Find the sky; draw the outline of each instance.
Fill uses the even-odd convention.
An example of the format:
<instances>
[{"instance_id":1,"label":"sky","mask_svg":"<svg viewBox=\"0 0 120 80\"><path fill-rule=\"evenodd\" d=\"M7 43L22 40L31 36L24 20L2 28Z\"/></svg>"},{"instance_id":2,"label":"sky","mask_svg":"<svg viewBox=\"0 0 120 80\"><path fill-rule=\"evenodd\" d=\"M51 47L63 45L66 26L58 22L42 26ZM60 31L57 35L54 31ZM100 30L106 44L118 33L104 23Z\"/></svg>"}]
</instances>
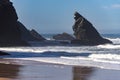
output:
<instances>
[{"instance_id":1,"label":"sky","mask_svg":"<svg viewBox=\"0 0 120 80\"><path fill-rule=\"evenodd\" d=\"M72 26L74 23L74 12L76 11L80 13L82 15L93 24L93 25L101 34L112 33L120 33L120 0L12 0L10 1L14 3L13 4L16 10L19 17L19 21L21 21L26 27L26 28L30 29L34 29L40 33L44 33L42 34L49 33L53 34L56 33L61 33L65 32L69 33L73 33Z\"/></svg>"}]
</instances>

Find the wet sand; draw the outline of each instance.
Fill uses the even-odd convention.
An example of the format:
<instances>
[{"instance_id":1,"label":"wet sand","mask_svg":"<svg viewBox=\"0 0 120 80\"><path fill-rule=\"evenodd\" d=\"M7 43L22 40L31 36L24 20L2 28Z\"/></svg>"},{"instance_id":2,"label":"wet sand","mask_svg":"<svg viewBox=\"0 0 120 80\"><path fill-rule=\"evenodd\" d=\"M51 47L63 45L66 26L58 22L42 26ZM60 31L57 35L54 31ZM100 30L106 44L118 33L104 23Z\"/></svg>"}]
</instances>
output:
<instances>
[{"instance_id":1,"label":"wet sand","mask_svg":"<svg viewBox=\"0 0 120 80\"><path fill-rule=\"evenodd\" d=\"M8 78L0 78L0 80L11 80Z\"/></svg>"},{"instance_id":2,"label":"wet sand","mask_svg":"<svg viewBox=\"0 0 120 80\"><path fill-rule=\"evenodd\" d=\"M112 70L96 68L91 67L75 66L69 66L61 65L51 64L39 62L28 61L18 60L14 60L0 59L0 62L3 62L1 63L0 64L0 80L120 80L120 71L118 70Z\"/></svg>"}]
</instances>

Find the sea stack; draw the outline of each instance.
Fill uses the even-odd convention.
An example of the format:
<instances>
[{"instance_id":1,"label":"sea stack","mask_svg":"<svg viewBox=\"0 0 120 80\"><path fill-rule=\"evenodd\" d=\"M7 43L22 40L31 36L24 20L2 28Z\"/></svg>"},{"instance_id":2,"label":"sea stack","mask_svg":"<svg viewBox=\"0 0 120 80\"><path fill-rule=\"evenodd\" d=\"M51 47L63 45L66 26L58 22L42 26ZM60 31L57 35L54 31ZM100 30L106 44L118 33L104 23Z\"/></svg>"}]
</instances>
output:
<instances>
[{"instance_id":1,"label":"sea stack","mask_svg":"<svg viewBox=\"0 0 120 80\"><path fill-rule=\"evenodd\" d=\"M41 41L46 40L41 36L39 34L39 39L38 36L39 33L37 33L37 38L35 35L31 34L31 30L30 32L19 20L18 22L18 17L15 9L12 3L12 2L9 1L11 0L0 0L0 47L16 46L31 46L27 43L30 41Z\"/></svg>"},{"instance_id":2,"label":"sea stack","mask_svg":"<svg viewBox=\"0 0 120 80\"><path fill-rule=\"evenodd\" d=\"M99 33L92 24L93 23L91 23L81 15L77 12L76 11L74 15L75 17L74 16L75 22L73 26L74 35L76 39L71 41L72 44L89 45L94 45L105 44L110 43L111 45L112 42L106 39L102 38L100 34Z\"/></svg>"},{"instance_id":3,"label":"sea stack","mask_svg":"<svg viewBox=\"0 0 120 80\"><path fill-rule=\"evenodd\" d=\"M58 40L66 40L70 41L75 39L73 36L65 32L64 33L55 35L54 34L53 39Z\"/></svg>"},{"instance_id":4,"label":"sea stack","mask_svg":"<svg viewBox=\"0 0 120 80\"><path fill-rule=\"evenodd\" d=\"M1 47L12 46L26 46L30 44L26 44L28 43L22 40L21 39L21 35L18 24L17 21L18 23L18 17L16 13L15 9L12 4L13 3L8 0L0 0L0 45Z\"/></svg>"}]
</instances>

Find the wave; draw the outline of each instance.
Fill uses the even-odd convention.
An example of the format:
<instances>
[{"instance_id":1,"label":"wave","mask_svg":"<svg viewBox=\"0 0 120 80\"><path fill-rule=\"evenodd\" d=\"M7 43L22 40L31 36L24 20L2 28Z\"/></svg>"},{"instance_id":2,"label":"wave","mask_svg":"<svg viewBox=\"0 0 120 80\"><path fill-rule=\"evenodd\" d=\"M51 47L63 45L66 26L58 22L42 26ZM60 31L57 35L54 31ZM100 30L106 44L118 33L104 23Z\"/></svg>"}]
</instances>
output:
<instances>
[{"instance_id":1,"label":"wave","mask_svg":"<svg viewBox=\"0 0 120 80\"><path fill-rule=\"evenodd\" d=\"M46 47L20 47L14 48L16 47L6 48L0 48L1 51L14 52L27 52L40 53L49 51L54 52L62 52L75 53L80 53L87 52L87 53L91 51L88 51L89 47L88 48L86 47L72 47L58 46L48 46ZM93 47L93 49L94 49L94 48Z\"/></svg>"},{"instance_id":2,"label":"wave","mask_svg":"<svg viewBox=\"0 0 120 80\"><path fill-rule=\"evenodd\" d=\"M120 45L114 45L110 44L106 44L104 45L100 45L96 46L99 48L112 49L120 49Z\"/></svg>"},{"instance_id":3,"label":"wave","mask_svg":"<svg viewBox=\"0 0 120 80\"><path fill-rule=\"evenodd\" d=\"M101 59L96 59L84 57L68 57L62 56L59 58L54 57L56 58L49 58L51 57L45 58L38 58L40 57L36 58L19 58L23 60L28 60L40 62L52 63L57 64L69 65L78 66L83 66L96 67L100 68L109 69L120 70L120 66L119 68L120 64L120 61L112 61Z\"/></svg>"},{"instance_id":4,"label":"wave","mask_svg":"<svg viewBox=\"0 0 120 80\"><path fill-rule=\"evenodd\" d=\"M120 38L105 38L113 42L113 44L108 44L100 45L96 46L99 48L110 49L120 49Z\"/></svg>"},{"instance_id":5,"label":"wave","mask_svg":"<svg viewBox=\"0 0 120 80\"><path fill-rule=\"evenodd\" d=\"M113 44L120 44L120 38L106 38L113 42Z\"/></svg>"},{"instance_id":6,"label":"wave","mask_svg":"<svg viewBox=\"0 0 120 80\"><path fill-rule=\"evenodd\" d=\"M96 59L100 59L111 60L120 60L120 55L116 54L92 54L88 57L91 58Z\"/></svg>"},{"instance_id":7,"label":"wave","mask_svg":"<svg viewBox=\"0 0 120 80\"><path fill-rule=\"evenodd\" d=\"M98 45L100 46L95 46L91 47L91 46L73 47L58 46L50 47L52 46L44 47L23 47L13 48L15 47L11 48L0 48L1 52L2 51L10 52L11 54L11 56L0 57L1 58L19 59L25 60L29 60L41 62L42 60L42 62L53 63L59 64L72 65L78 65L97 67L103 68L118 69L120 70L120 68L117 67L120 66L120 57L119 52L120 52L119 50L120 48L116 50L117 49L102 49L101 46L106 46L104 45ZM117 50L119 54L111 54L115 52L116 53ZM112 46L114 46L113 44Z\"/></svg>"}]
</instances>

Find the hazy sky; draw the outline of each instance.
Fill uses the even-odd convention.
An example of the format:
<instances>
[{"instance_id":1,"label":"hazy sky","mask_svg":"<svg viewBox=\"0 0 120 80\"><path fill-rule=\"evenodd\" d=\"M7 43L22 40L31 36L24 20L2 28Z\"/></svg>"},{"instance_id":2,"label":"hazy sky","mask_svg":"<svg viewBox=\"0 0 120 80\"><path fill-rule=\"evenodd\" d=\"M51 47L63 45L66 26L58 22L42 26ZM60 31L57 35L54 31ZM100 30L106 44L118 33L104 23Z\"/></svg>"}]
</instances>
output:
<instances>
[{"instance_id":1,"label":"hazy sky","mask_svg":"<svg viewBox=\"0 0 120 80\"><path fill-rule=\"evenodd\" d=\"M32 29L32 28L36 29L39 33L60 33L64 32L73 33L72 30L72 26L74 23L74 18L73 20L74 15L73 15L75 11L77 11L92 23L97 29L100 33L120 33L120 0L10 0L14 3L13 4L15 7L19 17L19 19L28 29Z\"/></svg>"}]
</instances>

